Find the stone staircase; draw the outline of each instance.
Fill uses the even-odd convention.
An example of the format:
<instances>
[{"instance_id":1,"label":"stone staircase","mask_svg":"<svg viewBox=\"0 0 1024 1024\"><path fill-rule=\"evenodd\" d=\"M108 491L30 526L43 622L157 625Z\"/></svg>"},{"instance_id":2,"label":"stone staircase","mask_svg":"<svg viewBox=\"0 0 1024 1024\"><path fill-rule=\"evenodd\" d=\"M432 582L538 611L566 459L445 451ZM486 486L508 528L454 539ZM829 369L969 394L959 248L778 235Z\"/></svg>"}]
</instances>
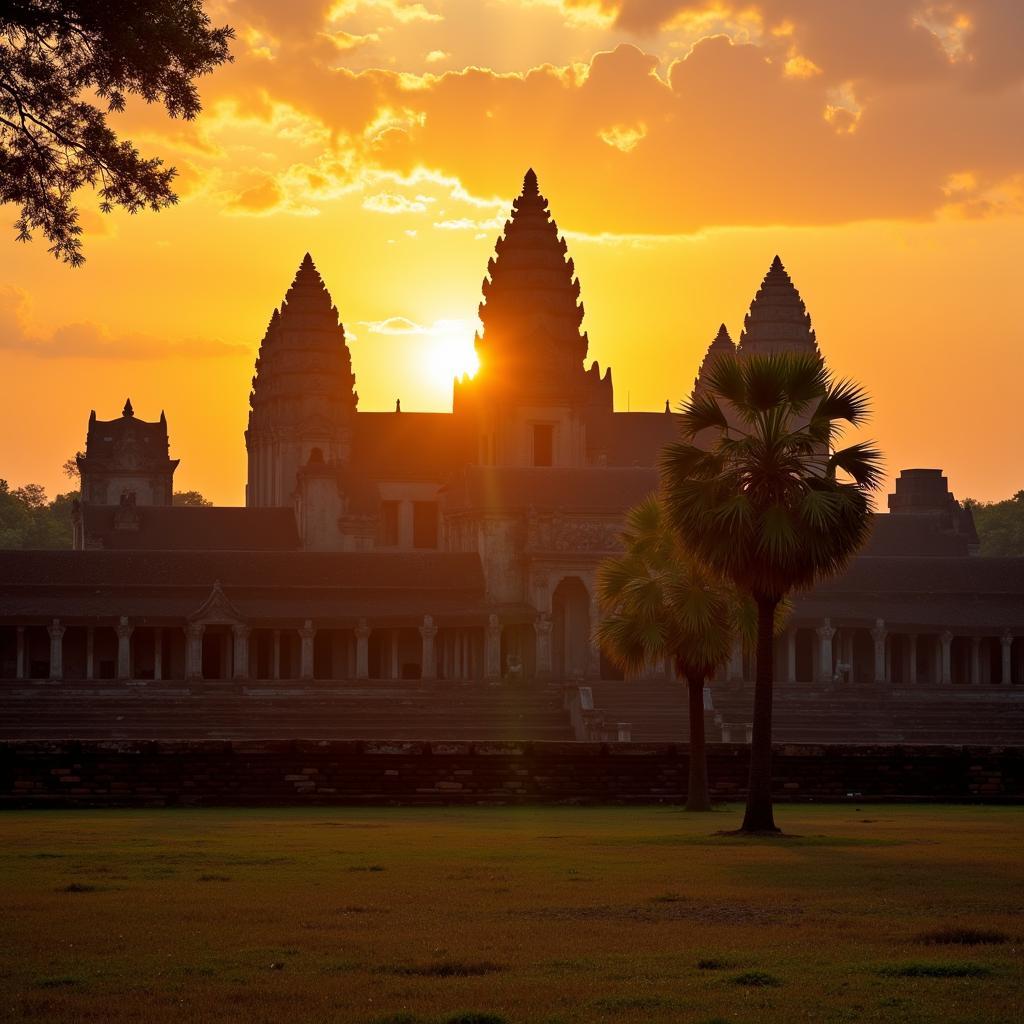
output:
<instances>
[{"instance_id":1,"label":"stone staircase","mask_svg":"<svg viewBox=\"0 0 1024 1024\"><path fill-rule=\"evenodd\" d=\"M690 734L686 684L662 680L631 680L627 681L593 681L586 684L591 688L594 710L610 732L616 732L619 723L628 727L631 740L639 742L685 742ZM720 741L722 736L713 711L705 711L705 734L709 742Z\"/></svg>"},{"instance_id":2,"label":"stone staircase","mask_svg":"<svg viewBox=\"0 0 1024 1024\"><path fill-rule=\"evenodd\" d=\"M797 694L785 684L777 684L774 707L774 737L777 742L806 743L875 743L1024 745L1024 688L949 688L945 690L895 691L860 686L846 690L811 689L804 683ZM607 721L628 723L633 741L684 741L689 732L684 685L664 680L592 683L594 710ZM752 720L753 684L734 686L712 684L714 710L705 712L707 738L711 743L723 739L722 726L731 727L732 741L743 741L746 727Z\"/></svg>"},{"instance_id":3,"label":"stone staircase","mask_svg":"<svg viewBox=\"0 0 1024 1024\"><path fill-rule=\"evenodd\" d=\"M559 690L532 686L488 686L482 683L456 684L337 682L298 683L282 682L245 685L166 683L84 685L80 683L8 684L0 691L0 739L240 739L245 738L482 740L565 740L573 738Z\"/></svg>"},{"instance_id":4,"label":"stone staircase","mask_svg":"<svg viewBox=\"0 0 1024 1024\"><path fill-rule=\"evenodd\" d=\"M558 686L348 681L301 683L292 681L228 684L76 682L0 684L0 739L269 739L524 740L618 739L620 722L635 742L684 742L689 734L685 687L680 683L662 681L588 681L593 707L580 717ZM909 743L1024 745L1024 687L901 691L864 687L843 691L777 685L773 734L779 743ZM704 712L707 740L743 742L752 716L752 686L712 685L714 709ZM596 728L579 730L581 717Z\"/></svg>"}]
</instances>

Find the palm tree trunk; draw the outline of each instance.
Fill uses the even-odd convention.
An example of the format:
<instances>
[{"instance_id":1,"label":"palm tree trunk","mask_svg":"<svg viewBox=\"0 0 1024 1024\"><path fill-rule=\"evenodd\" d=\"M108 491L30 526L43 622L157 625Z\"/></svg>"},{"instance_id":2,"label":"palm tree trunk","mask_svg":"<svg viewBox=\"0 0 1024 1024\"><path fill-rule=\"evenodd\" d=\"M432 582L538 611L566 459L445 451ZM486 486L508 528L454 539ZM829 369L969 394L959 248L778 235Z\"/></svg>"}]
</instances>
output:
<instances>
[{"instance_id":1,"label":"palm tree trunk","mask_svg":"<svg viewBox=\"0 0 1024 1024\"><path fill-rule=\"evenodd\" d=\"M689 731L689 770L686 811L708 811L712 809L709 792L704 719L703 692L705 681L703 676L687 676Z\"/></svg>"},{"instance_id":2,"label":"palm tree trunk","mask_svg":"<svg viewBox=\"0 0 1024 1024\"><path fill-rule=\"evenodd\" d=\"M747 805L741 831L760 833L779 831L774 822L771 787L773 681L774 677L774 620L778 600L761 595L756 598L758 613L754 707Z\"/></svg>"}]
</instances>

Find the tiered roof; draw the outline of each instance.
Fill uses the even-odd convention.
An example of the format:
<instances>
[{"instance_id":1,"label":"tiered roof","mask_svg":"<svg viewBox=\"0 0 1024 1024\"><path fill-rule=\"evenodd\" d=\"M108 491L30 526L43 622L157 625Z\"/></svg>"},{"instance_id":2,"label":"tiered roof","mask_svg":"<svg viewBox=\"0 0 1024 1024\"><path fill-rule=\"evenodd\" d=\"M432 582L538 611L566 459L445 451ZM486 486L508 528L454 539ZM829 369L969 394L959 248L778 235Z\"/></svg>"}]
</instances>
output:
<instances>
[{"instance_id":1,"label":"tiered roof","mask_svg":"<svg viewBox=\"0 0 1024 1024\"><path fill-rule=\"evenodd\" d=\"M512 214L496 244L496 256L489 261L479 313L485 331L475 339L483 373L492 379L517 380L524 374L536 378L539 371L557 377L580 371L588 350L588 337L580 331L584 310L572 259L567 257L567 246L549 212L547 200L539 191L536 173L531 169L525 174L521 196L514 201Z\"/></svg>"},{"instance_id":2,"label":"tiered roof","mask_svg":"<svg viewBox=\"0 0 1024 1024\"><path fill-rule=\"evenodd\" d=\"M752 303L744 322L744 329L740 336L739 349L741 354L771 354L779 352L812 352L818 355L818 348L814 331L804 303L777 254Z\"/></svg>"},{"instance_id":3,"label":"tiered roof","mask_svg":"<svg viewBox=\"0 0 1024 1024\"><path fill-rule=\"evenodd\" d=\"M337 311L308 251L280 308L275 309L260 347L250 398L250 433L266 428L287 429L330 428L356 409L358 397L354 390L355 379L343 327Z\"/></svg>"}]
</instances>

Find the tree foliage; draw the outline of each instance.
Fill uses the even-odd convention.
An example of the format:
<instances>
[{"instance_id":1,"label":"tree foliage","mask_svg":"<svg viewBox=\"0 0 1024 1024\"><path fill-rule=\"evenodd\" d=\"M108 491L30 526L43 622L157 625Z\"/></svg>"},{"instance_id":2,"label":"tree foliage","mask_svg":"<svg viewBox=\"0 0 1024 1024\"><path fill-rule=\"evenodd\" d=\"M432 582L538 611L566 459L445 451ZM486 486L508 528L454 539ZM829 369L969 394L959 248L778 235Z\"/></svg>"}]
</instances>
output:
<instances>
[{"instance_id":1,"label":"tree foliage","mask_svg":"<svg viewBox=\"0 0 1024 1024\"><path fill-rule=\"evenodd\" d=\"M609 658L631 675L668 658L677 676L687 682L689 707L690 749L687 810L710 810L703 715L703 689L706 681L729 657L735 636L750 634L753 617L751 603L740 596L734 587L690 555L668 524L659 498L653 495L628 513L623 537L624 553L602 563L597 573L597 591L603 614L594 636Z\"/></svg>"},{"instance_id":2,"label":"tree foliage","mask_svg":"<svg viewBox=\"0 0 1024 1024\"><path fill-rule=\"evenodd\" d=\"M681 417L682 438L664 449L660 466L668 520L697 556L752 597L758 608L756 675L749 792L743 831L775 833L771 796L771 752L774 628L778 605L791 592L840 571L866 539L870 529L870 492L881 484L881 455L871 442L837 447L845 427L862 425L868 413L868 397L856 383L833 379L818 355L787 353L763 356L723 356L709 369L706 384L684 407Z\"/></svg>"},{"instance_id":3,"label":"tree foliage","mask_svg":"<svg viewBox=\"0 0 1024 1024\"><path fill-rule=\"evenodd\" d=\"M0 479L0 548L35 549L70 549L72 545L72 504L78 497L77 491L61 494L49 501L42 485L30 484L12 490L6 480Z\"/></svg>"},{"instance_id":4,"label":"tree foliage","mask_svg":"<svg viewBox=\"0 0 1024 1024\"><path fill-rule=\"evenodd\" d=\"M972 511L980 543L980 554L990 556L1017 557L1024 556L1024 490L1017 492L1013 497L997 502L981 502L968 498L964 504Z\"/></svg>"},{"instance_id":5,"label":"tree foliage","mask_svg":"<svg viewBox=\"0 0 1024 1024\"><path fill-rule=\"evenodd\" d=\"M195 80L231 58L228 49L233 29L212 27L200 0L8 0L0 6L0 203L15 203L21 211L15 225L19 239L27 242L38 229L49 240L51 253L74 267L83 261L75 193L86 186L96 190L103 213L119 206L133 213L146 208L157 211L178 201L171 185L177 171L156 157L143 157L130 141L120 139L108 124L108 114L124 110L129 94L162 104L171 117L193 119L201 108Z\"/></svg>"},{"instance_id":6,"label":"tree foliage","mask_svg":"<svg viewBox=\"0 0 1024 1024\"><path fill-rule=\"evenodd\" d=\"M198 490L190 490L188 491L177 491L173 493L172 502L174 506L212 506L213 502L207 499Z\"/></svg>"}]
</instances>

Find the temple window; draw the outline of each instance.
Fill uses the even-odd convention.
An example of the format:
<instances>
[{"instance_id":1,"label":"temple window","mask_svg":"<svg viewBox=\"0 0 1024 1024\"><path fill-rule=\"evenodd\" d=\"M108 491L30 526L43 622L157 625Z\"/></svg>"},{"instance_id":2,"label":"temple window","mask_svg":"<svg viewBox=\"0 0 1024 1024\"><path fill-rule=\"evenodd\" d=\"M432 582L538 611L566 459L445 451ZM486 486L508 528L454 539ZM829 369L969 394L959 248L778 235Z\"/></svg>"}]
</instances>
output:
<instances>
[{"instance_id":1,"label":"temple window","mask_svg":"<svg viewBox=\"0 0 1024 1024\"><path fill-rule=\"evenodd\" d=\"M549 467L553 465L553 444L554 426L549 424L533 424L533 466L538 467Z\"/></svg>"},{"instance_id":2,"label":"temple window","mask_svg":"<svg viewBox=\"0 0 1024 1024\"><path fill-rule=\"evenodd\" d=\"M438 547L438 507L436 502L428 502L418 501L413 503L413 547L419 549L433 549Z\"/></svg>"}]
</instances>

